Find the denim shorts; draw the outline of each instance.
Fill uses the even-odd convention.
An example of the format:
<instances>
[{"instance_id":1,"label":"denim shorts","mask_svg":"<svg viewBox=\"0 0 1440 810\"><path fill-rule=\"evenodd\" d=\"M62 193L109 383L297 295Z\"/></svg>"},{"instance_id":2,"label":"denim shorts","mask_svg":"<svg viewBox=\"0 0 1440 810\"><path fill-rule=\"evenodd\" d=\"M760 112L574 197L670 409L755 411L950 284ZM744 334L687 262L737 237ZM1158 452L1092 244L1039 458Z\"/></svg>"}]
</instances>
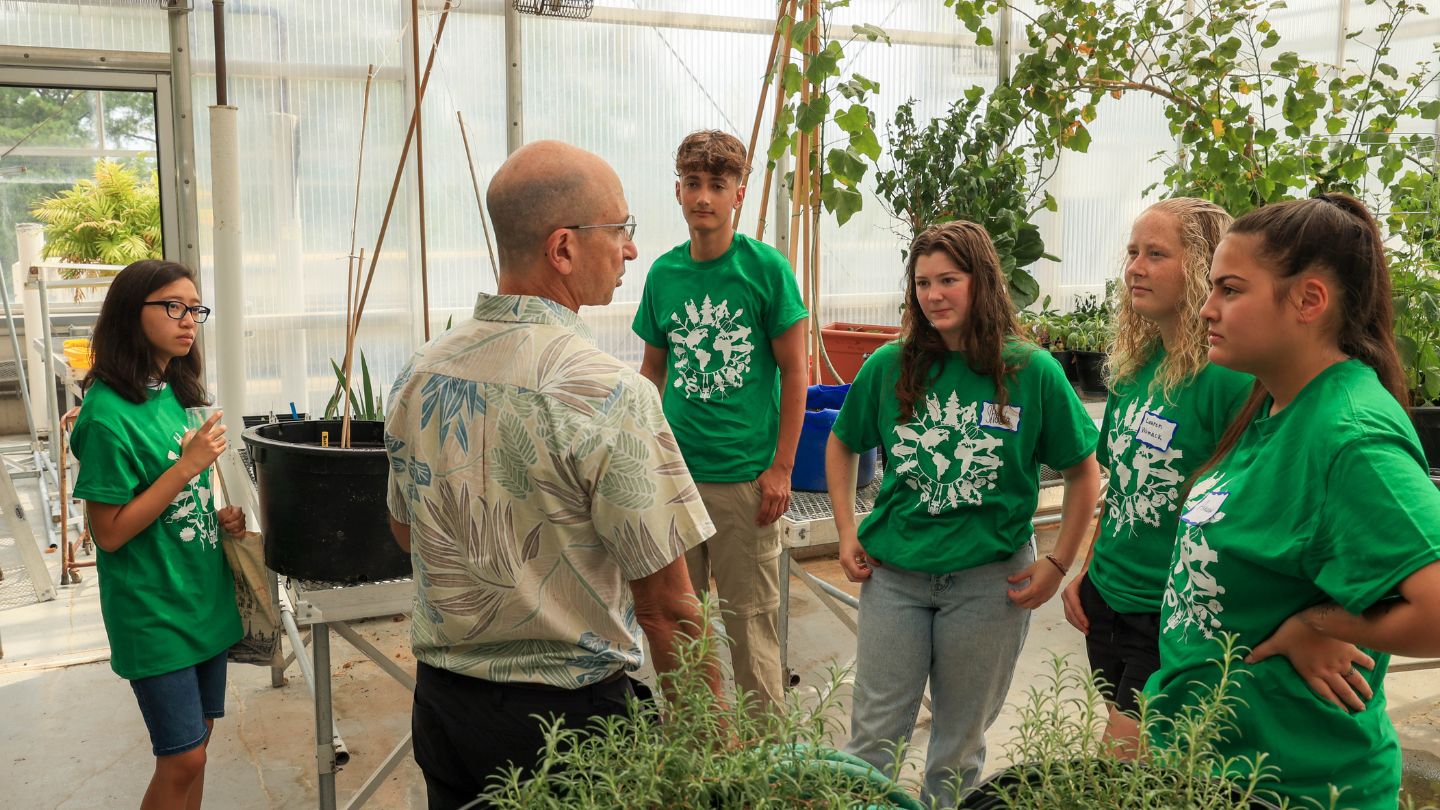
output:
<instances>
[{"instance_id":1,"label":"denim shorts","mask_svg":"<svg viewBox=\"0 0 1440 810\"><path fill-rule=\"evenodd\" d=\"M204 720L223 717L226 681L227 653L223 651L213 658L179 670L159 675L130 681L151 739L153 752L156 757L175 755L194 749L204 743L209 733Z\"/></svg>"}]
</instances>

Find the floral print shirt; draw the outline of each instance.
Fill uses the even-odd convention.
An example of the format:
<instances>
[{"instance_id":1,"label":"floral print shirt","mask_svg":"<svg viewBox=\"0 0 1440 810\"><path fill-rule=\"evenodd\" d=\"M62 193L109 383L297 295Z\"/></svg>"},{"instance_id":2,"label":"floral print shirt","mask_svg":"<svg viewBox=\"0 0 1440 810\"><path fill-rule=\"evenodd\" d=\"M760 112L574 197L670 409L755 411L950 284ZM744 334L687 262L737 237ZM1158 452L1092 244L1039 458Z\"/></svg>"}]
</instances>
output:
<instances>
[{"instance_id":1,"label":"floral print shirt","mask_svg":"<svg viewBox=\"0 0 1440 810\"><path fill-rule=\"evenodd\" d=\"M643 658L634 600L627 582L655 573L714 532L663 413L656 388L632 369L598 349L576 313L539 296L480 295L472 319L423 346L396 380L387 409L385 440L391 466L388 502L393 519L410 527L416 591L412 619L412 644L417 659L435 667L492 681L538 683L574 689L641 666Z\"/></svg>"}]
</instances>

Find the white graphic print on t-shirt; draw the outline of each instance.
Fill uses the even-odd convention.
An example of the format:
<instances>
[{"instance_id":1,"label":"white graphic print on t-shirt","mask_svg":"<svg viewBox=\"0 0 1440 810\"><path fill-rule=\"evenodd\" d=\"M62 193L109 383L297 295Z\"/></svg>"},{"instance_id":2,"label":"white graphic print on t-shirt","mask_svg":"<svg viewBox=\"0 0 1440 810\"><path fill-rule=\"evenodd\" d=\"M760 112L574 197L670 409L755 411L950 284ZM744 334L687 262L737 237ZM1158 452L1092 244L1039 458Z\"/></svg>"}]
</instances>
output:
<instances>
[{"instance_id":1,"label":"white graphic print on t-shirt","mask_svg":"<svg viewBox=\"0 0 1440 810\"><path fill-rule=\"evenodd\" d=\"M962 504L975 505L982 502L984 493L995 488L1003 462L995 451L1004 443L1001 438L981 428L977 402L962 408L955 393L951 392L943 407L935 394L928 394L910 422L893 428L898 440L890 451L895 458L896 472L908 486L919 491L921 500L931 515Z\"/></svg>"},{"instance_id":2,"label":"white graphic print on t-shirt","mask_svg":"<svg viewBox=\"0 0 1440 810\"><path fill-rule=\"evenodd\" d=\"M1136 437L1142 426L1157 424L1168 427L1172 440L1174 423L1163 418L1164 405L1154 406L1152 397L1142 404L1134 399L1123 415L1117 414L1106 439L1111 459L1120 459L1128 448L1135 444L1135 452L1131 463L1113 465L1113 475L1106 492L1106 510L1116 527L1117 535L1134 537L1138 523L1159 528L1164 517L1174 509L1184 477L1173 466L1183 457L1183 452L1168 442L1161 448Z\"/></svg>"},{"instance_id":3,"label":"white graphic print on t-shirt","mask_svg":"<svg viewBox=\"0 0 1440 810\"><path fill-rule=\"evenodd\" d=\"M200 484L198 476L180 490L162 515L162 520L166 523L185 522L179 533L182 541L188 543L198 538L209 543L211 549L219 543L217 524L211 504L211 490ZM167 451L167 457L172 461L178 461L180 454L177 450ZM176 446L180 448L182 434L178 432L171 434Z\"/></svg>"},{"instance_id":4,"label":"white graphic print on t-shirt","mask_svg":"<svg viewBox=\"0 0 1440 810\"><path fill-rule=\"evenodd\" d=\"M1165 607L1170 612L1164 628L1166 632L1178 629L1184 638L1192 628L1198 630L1205 639L1211 639L1222 626L1220 616L1224 609L1222 598L1226 591L1210 567L1220 561L1217 552L1211 548L1205 536L1205 529L1227 517L1223 507L1228 495L1223 474L1213 474L1198 483L1186 501L1179 525L1177 559L1171 571L1164 598Z\"/></svg>"},{"instance_id":5,"label":"white graphic print on t-shirt","mask_svg":"<svg viewBox=\"0 0 1440 810\"><path fill-rule=\"evenodd\" d=\"M731 312L726 299L715 305L707 294L697 308L693 299L686 302L683 313L672 313L670 319L678 326L669 333L675 374L671 384L682 391L687 399L723 399L732 391L742 386L746 372L750 371L753 346L750 339L753 329L742 320L743 307Z\"/></svg>"}]
</instances>

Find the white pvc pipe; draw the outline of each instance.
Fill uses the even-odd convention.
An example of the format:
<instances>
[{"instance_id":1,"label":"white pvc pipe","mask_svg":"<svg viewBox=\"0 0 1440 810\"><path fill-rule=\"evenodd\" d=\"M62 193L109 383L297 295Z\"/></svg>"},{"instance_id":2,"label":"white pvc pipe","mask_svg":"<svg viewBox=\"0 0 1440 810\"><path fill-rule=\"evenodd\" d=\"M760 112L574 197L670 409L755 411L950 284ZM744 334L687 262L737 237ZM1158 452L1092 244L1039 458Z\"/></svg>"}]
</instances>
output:
<instances>
[{"instance_id":1,"label":"white pvc pipe","mask_svg":"<svg viewBox=\"0 0 1440 810\"><path fill-rule=\"evenodd\" d=\"M244 337L244 294L242 257L238 109L233 106L210 106L214 258L214 288L203 296L213 309L213 318L207 325L206 351L208 364L216 369L217 403L224 412L223 421L231 448L240 448L246 404ZM232 487L230 494L254 521L257 511L251 486ZM227 479L249 483L232 452L219 460Z\"/></svg>"},{"instance_id":2,"label":"white pvc pipe","mask_svg":"<svg viewBox=\"0 0 1440 810\"><path fill-rule=\"evenodd\" d=\"M48 430L50 424L45 393L48 381L41 353L34 345L34 340L42 335L47 326L42 315L39 291L25 287L31 267L41 262L44 243L43 226L35 223L16 224L17 245L19 259L13 268L12 277L13 289L22 302L24 330L24 361L28 383L31 424L38 430Z\"/></svg>"}]
</instances>

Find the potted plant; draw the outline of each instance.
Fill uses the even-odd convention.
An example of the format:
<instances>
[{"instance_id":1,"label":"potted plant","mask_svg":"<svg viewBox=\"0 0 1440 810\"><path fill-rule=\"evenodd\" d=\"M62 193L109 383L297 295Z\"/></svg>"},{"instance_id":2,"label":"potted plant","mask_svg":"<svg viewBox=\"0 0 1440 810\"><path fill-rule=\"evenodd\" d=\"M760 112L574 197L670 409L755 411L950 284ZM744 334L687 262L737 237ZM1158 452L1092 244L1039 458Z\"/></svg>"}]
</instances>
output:
<instances>
[{"instance_id":1,"label":"potted plant","mask_svg":"<svg viewBox=\"0 0 1440 810\"><path fill-rule=\"evenodd\" d=\"M853 380L866 359L880 347L897 339L899 335L899 326L835 322L822 327L821 334L825 357L820 369L820 381L827 385L847 384Z\"/></svg>"},{"instance_id":2,"label":"potted plant","mask_svg":"<svg viewBox=\"0 0 1440 810\"><path fill-rule=\"evenodd\" d=\"M1412 266L1398 265L1392 268L1396 342L1412 400L1411 414L1430 468L1440 470L1440 279Z\"/></svg>"},{"instance_id":3,"label":"potted plant","mask_svg":"<svg viewBox=\"0 0 1440 810\"><path fill-rule=\"evenodd\" d=\"M1083 393L1096 396L1104 396L1108 391L1105 378L1106 351L1111 339L1108 302L1101 302L1095 294L1082 297L1076 296L1074 309L1063 321L1063 327L1051 333L1052 344L1070 352L1072 362L1076 370L1078 387Z\"/></svg>"},{"instance_id":4,"label":"potted plant","mask_svg":"<svg viewBox=\"0 0 1440 810\"><path fill-rule=\"evenodd\" d=\"M45 242L42 255L69 263L125 266L136 261L162 258L161 218L157 174L151 171L147 180L141 181L138 169L104 159L95 162L92 179L82 179L73 186L39 202L31 213L44 224ZM118 271L66 268L59 271L62 278L97 277L112 275ZM83 291L76 289L76 301L83 297Z\"/></svg>"},{"instance_id":5,"label":"potted plant","mask_svg":"<svg viewBox=\"0 0 1440 810\"><path fill-rule=\"evenodd\" d=\"M382 401L372 384L368 364L361 353L359 391L347 385L340 364L330 361L337 377L337 385L321 420L287 420L250 427L242 434L255 467L264 537L265 563L272 571L305 580L341 583L373 582L410 576L410 556L400 549L390 534L385 494L390 470L384 445ZM340 411L347 400L351 407L350 443L341 443L345 427Z\"/></svg>"},{"instance_id":6,"label":"potted plant","mask_svg":"<svg viewBox=\"0 0 1440 810\"><path fill-rule=\"evenodd\" d=\"M1042 301L1038 312L1022 309L1018 316L1024 335L1038 345L1048 350L1064 370L1067 378L1072 384L1077 384L1079 380L1078 371L1074 362L1073 353L1065 344L1064 336L1074 324L1070 317L1051 308L1051 297L1047 295Z\"/></svg>"},{"instance_id":7,"label":"potted plant","mask_svg":"<svg viewBox=\"0 0 1440 810\"><path fill-rule=\"evenodd\" d=\"M698 639L682 639L677 645L678 669L660 678L664 690L652 700L632 701L627 715L601 720L593 733L564 727L558 718L547 730L543 757L530 777L515 768L472 804L506 810L540 807L560 807L587 810L602 808L737 808L752 807L895 808L921 810L922 806L905 788L866 763L835 750L831 744L846 672L835 667L810 699L795 698L770 713L752 714L753 696L729 693L722 699L710 692L707 681L714 654L724 642L718 631ZM704 597L702 626L708 626L717 609L713 597Z\"/></svg>"},{"instance_id":8,"label":"potted plant","mask_svg":"<svg viewBox=\"0 0 1440 810\"><path fill-rule=\"evenodd\" d=\"M1133 760L1121 759L1102 737L1108 710L1091 674L1055 655L1050 673L1031 688L1027 703L1021 707L1015 740L1007 746L1008 759L1017 763L986 780L961 800L961 810L1010 810L1016 808L1068 808L1072 810L1110 810L1114 808L1211 808L1215 810L1273 810L1277 806L1262 794L1266 787L1284 775L1258 761L1253 773L1245 777L1215 776L1228 773L1237 761L1220 756L1215 743L1233 724L1236 651L1234 637L1223 637L1223 654L1215 659L1223 674L1217 685L1200 695L1198 702L1176 718L1159 717L1142 702L1140 754Z\"/></svg>"}]
</instances>

